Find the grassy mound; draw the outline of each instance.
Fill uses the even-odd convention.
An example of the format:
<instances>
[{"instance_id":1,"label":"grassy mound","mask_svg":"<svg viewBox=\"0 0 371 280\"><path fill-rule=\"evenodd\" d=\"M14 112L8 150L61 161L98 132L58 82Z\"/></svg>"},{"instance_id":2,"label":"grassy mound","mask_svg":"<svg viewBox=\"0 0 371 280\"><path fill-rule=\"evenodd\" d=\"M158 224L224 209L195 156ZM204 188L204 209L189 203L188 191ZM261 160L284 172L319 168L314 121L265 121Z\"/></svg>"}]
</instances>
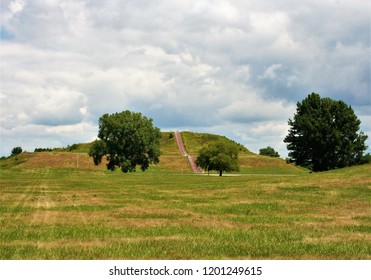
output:
<instances>
[{"instance_id":1,"label":"grassy mound","mask_svg":"<svg viewBox=\"0 0 371 280\"><path fill-rule=\"evenodd\" d=\"M185 132L181 132L182 137L183 139L184 145L188 153L193 155L197 155L198 151L203 147L208 145L214 142L221 142L230 143L237 146L240 151L244 153L251 154L252 154L247 148L240 144L234 141L227 138L228 137L218 135L205 133Z\"/></svg>"},{"instance_id":2,"label":"grassy mound","mask_svg":"<svg viewBox=\"0 0 371 280\"><path fill-rule=\"evenodd\" d=\"M241 172L255 175L221 177L192 175L185 158L179 154L173 133L165 133L161 143L161 163L145 172L124 174L105 170L104 163L96 168L86 152L77 153L86 147L84 143L73 151L57 151L34 153L23 153L0 161L0 259L224 259L371 259L371 213L369 209L371 198L371 164L311 174L286 163L281 159L258 156L246 150L240 152ZM184 137L191 152L196 152L203 145L220 140L219 136L185 133ZM298 176L285 176L292 173ZM224 138L220 141L231 141Z\"/></svg>"},{"instance_id":3,"label":"grassy mound","mask_svg":"<svg viewBox=\"0 0 371 280\"><path fill-rule=\"evenodd\" d=\"M197 156L198 152L201 148L210 144L214 142L225 142L231 144L236 145L240 151L239 155L240 173L245 174L296 174L305 172L309 172L305 169L301 168L291 164L287 164L286 161L280 158L275 158L264 156L257 155L248 150L247 148L240 144L223 136L211 134L203 133L185 132L181 133L185 147L188 153Z\"/></svg>"},{"instance_id":4,"label":"grassy mound","mask_svg":"<svg viewBox=\"0 0 371 280\"><path fill-rule=\"evenodd\" d=\"M94 165L92 159L87 155L92 143L78 143L64 148L42 149L38 149L42 152L26 153L0 160L0 168L10 168L15 166L29 168L67 168L90 169L105 169L105 162L98 166ZM227 142L237 146L240 151L240 161L241 173L254 174L297 174L305 171L295 166L287 164L283 159L260 156L251 152L242 145L231 140L223 136L205 133L181 132L184 144L189 154L196 156L201 148L215 142ZM187 159L180 154L176 143L174 132L162 132L162 138L160 142L161 149L160 163L156 166L152 168L169 172L175 172L188 173L192 172Z\"/></svg>"}]
</instances>

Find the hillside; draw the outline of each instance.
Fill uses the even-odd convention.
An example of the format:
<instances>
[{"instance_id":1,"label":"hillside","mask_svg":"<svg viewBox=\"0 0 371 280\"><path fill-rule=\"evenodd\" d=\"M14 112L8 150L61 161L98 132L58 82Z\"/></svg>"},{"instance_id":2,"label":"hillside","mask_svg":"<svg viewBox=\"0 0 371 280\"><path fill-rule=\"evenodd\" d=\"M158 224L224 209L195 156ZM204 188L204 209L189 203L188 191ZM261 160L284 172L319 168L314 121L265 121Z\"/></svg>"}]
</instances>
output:
<instances>
[{"instance_id":1,"label":"hillside","mask_svg":"<svg viewBox=\"0 0 371 280\"><path fill-rule=\"evenodd\" d=\"M1 160L0 165L3 169L15 166L29 168L68 168L91 169L105 169L104 161L100 166L95 166L92 160L87 154L92 143L81 143L79 144L74 144L65 148L59 148L51 149L51 151L45 152L23 153L17 156ZM243 146L223 136L203 133L183 132L181 134L186 150L191 155L197 156L199 149L216 141L227 142L232 143L238 147L240 151L240 161L241 173L255 173L262 174L266 173L293 174L306 172L295 166L287 164L283 159L260 156L253 153ZM155 167L165 171L182 172L192 172L187 159L180 154L176 143L175 137L173 132L163 132L161 142L161 152L160 163Z\"/></svg>"},{"instance_id":2,"label":"hillside","mask_svg":"<svg viewBox=\"0 0 371 280\"><path fill-rule=\"evenodd\" d=\"M148 172L124 175L120 172L96 171L77 169L45 168L40 169L24 168L0 169L0 233L0 259L9 260L65 260L157 259L170 260L212 259L219 260L281 259L334 260L371 260L371 218L370 206L371 196L371 164L331 171L302 174L298 176L240 176L220 177L196 176L186 173L161 172L158 168L150 168ZM25 153L18 156L18 162L29 157L48 156ZM76 159L76 153L64 154ZM14 156L8 163L16 161ZM167 143L172 146L170 137Z\"/></svg>"},{"instance_id":3,"label":"hillside","mask_svg":"<svg viewBox=\"0 0 371 280\"><path fill-rule=\"evenodd\" d=\"M185 156L181 156L173 133L164 133L161 142L161 163L145 172L125 174L107 171L104 164L96 166L84 151L90 144L80 144L48 152L24 153L0 161L0 226L0 259L57 259L102 259L165 259L302 259L315 260L338 259L371 259L370 243L371 237L371 213L369 209L371 194L371 164L350 167L326 172L310 173L288 164L284 160L256 155L241 147L240 160L242 173L225 177L193 175ZM222 136L192 133L182 133L188 149L192 152L214 141L231 141Z\"/></svg>"}]
</instances>

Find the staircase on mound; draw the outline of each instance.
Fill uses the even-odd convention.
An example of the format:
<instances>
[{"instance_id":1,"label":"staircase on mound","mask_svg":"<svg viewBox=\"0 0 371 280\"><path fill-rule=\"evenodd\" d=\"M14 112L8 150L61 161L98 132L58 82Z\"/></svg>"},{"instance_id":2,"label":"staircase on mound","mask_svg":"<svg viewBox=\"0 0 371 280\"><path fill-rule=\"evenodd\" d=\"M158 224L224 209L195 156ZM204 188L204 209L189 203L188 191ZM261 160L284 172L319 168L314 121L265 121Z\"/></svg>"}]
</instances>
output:
<instances>
[{"instance_id":1,"label":"staircase on mound","mask_svg":"<svg viewBox=\"0 0 371 280\"><path fill-rule=\"evenodd\" d=\"M188 155L188 154L184 146L184 144L181 135L179 131L176 131L175 134L177 144L180 152L183 156L187 157L189 163L193 172L196 173L202 173L200 169L196 164L195 161L195 157L191 155Z\"/></svg>"}]
</instances>

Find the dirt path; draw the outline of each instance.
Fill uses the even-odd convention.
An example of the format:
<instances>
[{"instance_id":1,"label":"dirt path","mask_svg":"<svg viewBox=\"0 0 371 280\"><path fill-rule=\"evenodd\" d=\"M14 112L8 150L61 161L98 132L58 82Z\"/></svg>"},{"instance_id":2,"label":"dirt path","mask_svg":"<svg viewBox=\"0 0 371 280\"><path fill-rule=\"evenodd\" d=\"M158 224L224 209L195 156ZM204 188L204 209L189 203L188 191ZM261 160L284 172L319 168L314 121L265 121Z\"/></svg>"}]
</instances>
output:
<instances>
[{"instance_id":1,"label":"dirt path","mask_svg":"<svg viewBox=\"0 0 371 280\"><path fill-rule=\"evenodd\" d=\"M176 131L175 134L177 144L180 152L183 156L187 156L187 153L185 149L181 135L179 131Z\"/></svg>"},{"instance_id":2,"label":"dirt path","mask_svg":"<svg viewBox=\"0 0 371 280\"><path fill-rule=\"evenodd\" d=\"M175 134L176 140L180 153L187 158L192 169L194 173L202 173L199 167L196 165L194 156L188 154L186 151L181 135L179 131L176 131Z\"/></svg>"}]
</instances>

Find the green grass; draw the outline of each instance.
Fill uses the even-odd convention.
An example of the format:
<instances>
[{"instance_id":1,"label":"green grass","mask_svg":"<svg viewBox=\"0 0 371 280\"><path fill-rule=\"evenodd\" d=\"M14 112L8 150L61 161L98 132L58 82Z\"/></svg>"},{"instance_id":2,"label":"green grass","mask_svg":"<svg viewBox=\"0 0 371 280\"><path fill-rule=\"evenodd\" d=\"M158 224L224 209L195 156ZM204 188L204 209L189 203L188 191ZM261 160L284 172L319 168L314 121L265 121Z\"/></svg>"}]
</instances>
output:
<instances>
[{"instance_id":1,"label":"green grass","mask_svg":"<svg viewBox=\"0 0 371 280\"><path fill-rule=\"evenodd\" d=\"M16 166L25 162L30 159L33 155L34 154L26 153L22 153L17 155L6 157L8 158L1 158L0 161L0 168L7 168L16 167Z\"/></svg>"},{"instance_id":2,"label":"green grass","mask_svg":"<svg viewBox=\"0 0 371 280\"><path fill-rule=\"evenodd\" d=\"M291 176L273 176L260 174L226 177L207 176L172 172L160 167L152 167L147 171L128 174L98 170L43 168L22 168L16 167L0 169L0 259L371 259L371 164L333 171L311 174L304 172Z\"/></svg>"},{"instance_id":3,"label":"green grass","mask_svg":"<svg viewBox=\"0 0 371 280\"><path fill-rule=\"evenodd\" d=\"M21 169L46 169L50 168L57 169L68 169L66 168L81 169L101 170L105 169L105 162L98 166L94 165L92 160L87 153L92 143L81 143L72 145L65 148L55 148L47 152L23 153L15 157L9 157L0 160L0 167L5 169L17 167ZM189 153L192 155L197 156L199 149L216 141L227 142L232 143L240 149L239 159L240 171L234 174L245 174L254 175L258 174L271 175L299 175L304 173L308 173L308 170L288 164L282 159L256 155L247 150L246 148L239 144L222 136L210 134L187 132L182 132L182 137ZM161 153L160 162L157 167L156 172L160 172L160 168L164 173L190 173L191 169L187 159L181 155L178 149L175 138L174 133L170 132L162 132L162 138L160 142L160 149ZM211 172L213 176L219 172Z\"/></svg>"},{"instance_id":4,"label":"green grass","mask_svg":"<svg viewBox=\"0 0 371 280\"><path fill-rule=\"evenodd\" d=\"M184 131L186 132L181 132L181 135L186 149L189 154L197 155L198 151L203 147L208 145L214 142L222 142L231 143L237 146L240 151L248 154L252 154L247 148L240 144L234 141L227 138L228 137L213 134L203 133L199 133Z\"/></svg>"}]
</instances>

